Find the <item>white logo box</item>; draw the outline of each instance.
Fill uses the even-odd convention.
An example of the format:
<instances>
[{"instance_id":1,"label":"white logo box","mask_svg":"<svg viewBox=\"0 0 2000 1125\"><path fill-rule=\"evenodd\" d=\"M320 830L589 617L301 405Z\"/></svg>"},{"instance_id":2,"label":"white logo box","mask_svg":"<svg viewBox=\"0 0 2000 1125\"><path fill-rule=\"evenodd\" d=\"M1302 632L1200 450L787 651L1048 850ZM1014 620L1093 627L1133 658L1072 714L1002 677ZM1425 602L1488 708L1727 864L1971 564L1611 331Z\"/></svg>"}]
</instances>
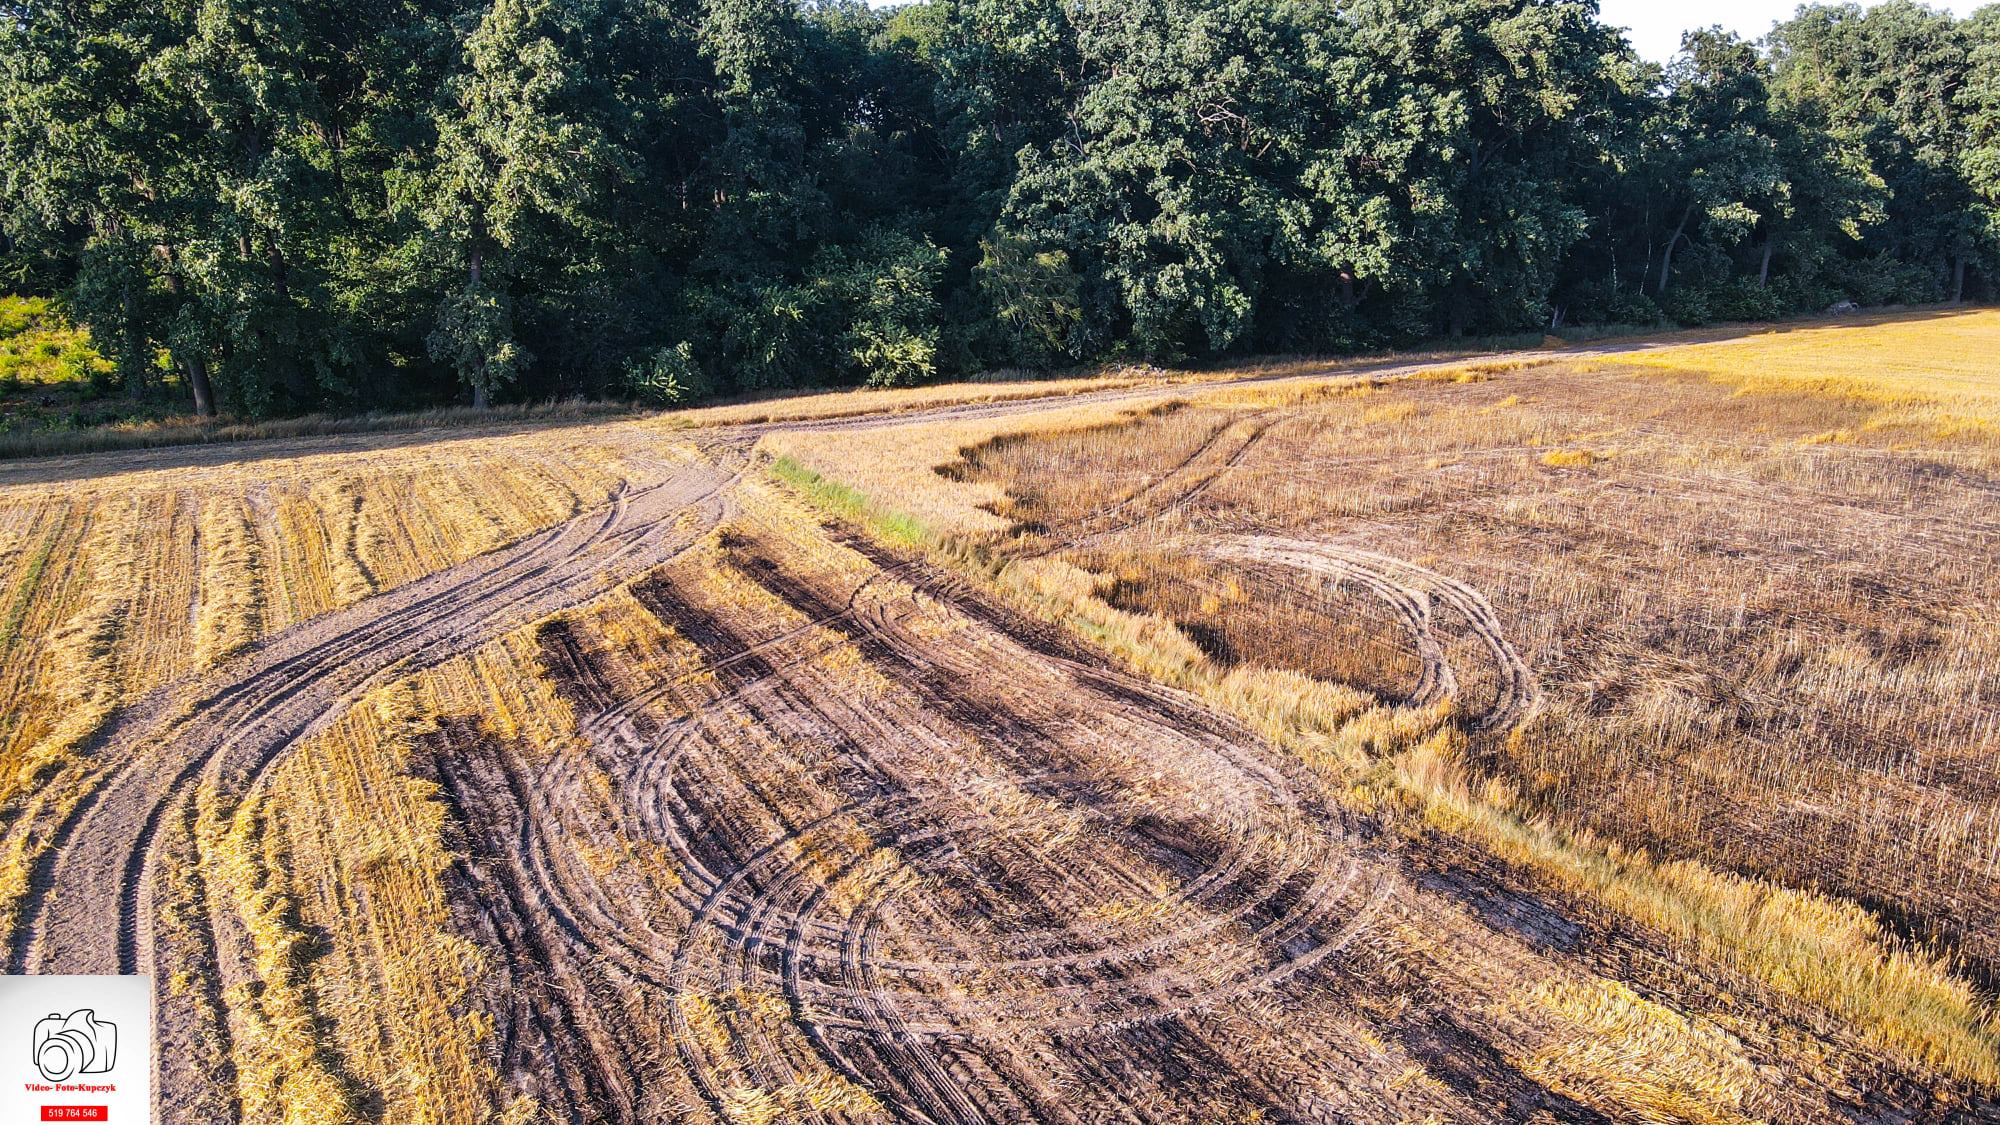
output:
<instances>
[{"instance_id":1,"label":"white logo box","mask_svg":"<svg viewBox=\"0 0 2000 1125\"><path fill-rule=\"evenodd\" d=\"M0 1125L34 1122L107 1122L116 1125L150 1125L153 1061L152 980L147 976L0 975Z\"/></svg>"}]
</instances>

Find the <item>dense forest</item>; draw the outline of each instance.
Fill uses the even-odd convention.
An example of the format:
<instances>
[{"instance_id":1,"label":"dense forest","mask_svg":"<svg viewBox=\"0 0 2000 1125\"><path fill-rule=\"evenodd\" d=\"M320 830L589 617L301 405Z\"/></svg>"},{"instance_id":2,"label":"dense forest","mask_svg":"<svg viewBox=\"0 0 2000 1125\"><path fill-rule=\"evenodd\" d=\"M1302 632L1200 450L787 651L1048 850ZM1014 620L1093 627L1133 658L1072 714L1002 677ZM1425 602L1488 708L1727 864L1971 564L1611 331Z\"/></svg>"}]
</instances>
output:
<instances>
[{"instance_id":1,"label":"dense forest","mask_svg":"<svg viewBox=\"0 0 2000 1125\"><path fill-rule=\"evenodd\" d=\"M1776 316L1834 305L1951 301L2000 294L2000 6L1963 20L1913 3L1806 7L1761 43L1696 31L1668 66L1643 63L1587 0L928 0L885 10L837 0L0 0L0 289L49 297L92 332L107 390L248 416L597 394L670 402L716 393L848 382L896 384L982 369L1359 349L1443 335Z\"/></svg>"}]
</instances>

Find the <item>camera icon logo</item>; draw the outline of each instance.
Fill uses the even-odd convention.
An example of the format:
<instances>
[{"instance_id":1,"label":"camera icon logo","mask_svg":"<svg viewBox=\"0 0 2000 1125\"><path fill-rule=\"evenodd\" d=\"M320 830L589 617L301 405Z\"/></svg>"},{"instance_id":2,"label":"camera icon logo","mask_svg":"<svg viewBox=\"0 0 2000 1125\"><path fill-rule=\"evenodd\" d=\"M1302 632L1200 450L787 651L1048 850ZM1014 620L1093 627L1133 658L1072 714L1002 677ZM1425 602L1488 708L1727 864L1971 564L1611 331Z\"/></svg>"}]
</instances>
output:
<instances>
[{"instance_id":1,"label":"camera icon logo","mask_svg":"<svg viewBox=\"0 0 2000 1125\"><path fill-rule=\"evenodd\" d=\"M35 1065L44 1078L51 1082L62 1082L78 1074L101 1074L109 1072L115 1064L117 1047L117 1028L114 1023L97 1019L92 1008L76 1009L67 1016L52 1014L37 1023L34 1030L33 1057Z\"/></svg>"}]
</instances>

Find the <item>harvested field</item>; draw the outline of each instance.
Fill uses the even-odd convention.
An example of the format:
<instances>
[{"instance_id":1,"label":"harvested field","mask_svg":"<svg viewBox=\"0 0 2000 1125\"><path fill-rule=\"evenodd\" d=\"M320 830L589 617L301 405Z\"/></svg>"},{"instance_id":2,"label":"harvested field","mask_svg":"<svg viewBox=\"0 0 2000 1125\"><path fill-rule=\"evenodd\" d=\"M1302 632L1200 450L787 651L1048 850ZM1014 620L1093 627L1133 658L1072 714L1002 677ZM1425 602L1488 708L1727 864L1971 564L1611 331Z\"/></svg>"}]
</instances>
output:
<instances>
[{"instance_id":1,"label":"harvested field","mask_svg":"<svg viewBox=\"0 0 2000 1125\"><path fill-rule=\"evenodd\" d=\"M159 1113L166 1122L776 1122L1973 1121L1996 1112L2000 1043L1989 991L2000 953L1995 570L2000 449L1972 406L1733 382L1682 351L1594 353L1176 381L1151 378L896 398L890 411L785 405L436 441L405 435L301 441L236 464L210 446L165 471L130 453L0 468L0 569L10 610L5 700L9 972L154 972L160 999Z\"/></svg>"},{"instance_id":2,"label":"harvested field","mask_svg":"<svg viewBox=\"0 0 2000 1125\"><path fill-rule=\"evenodd\" d=\"M1064 557L1108 579L1104 598L1121 609L1171 617L1215 659L1356 684L1407 706L1451 700L1471 738L1467 756L1540 809L1664 855L1698 858L1885 906L1927 941L1943 940L1989 974L2000 949L2000 573L2000 443L1985 435L1935 436L1918 424L1872 425L1872 406L1780 391L1746 397L1714 385L1594 362L1499 370L1472 382L1413 380L1292 408L1182 407L1066 438L1006 440L972 453L970 477L1010 481L1009 514L1035 525L1069 527L1130 486L1076 471L1098 445L1116 443L1126 460L1149 448L1169 467L1258 434L1224 472L1143 522L1065 548Z\"/></svg>"}]
</instances>

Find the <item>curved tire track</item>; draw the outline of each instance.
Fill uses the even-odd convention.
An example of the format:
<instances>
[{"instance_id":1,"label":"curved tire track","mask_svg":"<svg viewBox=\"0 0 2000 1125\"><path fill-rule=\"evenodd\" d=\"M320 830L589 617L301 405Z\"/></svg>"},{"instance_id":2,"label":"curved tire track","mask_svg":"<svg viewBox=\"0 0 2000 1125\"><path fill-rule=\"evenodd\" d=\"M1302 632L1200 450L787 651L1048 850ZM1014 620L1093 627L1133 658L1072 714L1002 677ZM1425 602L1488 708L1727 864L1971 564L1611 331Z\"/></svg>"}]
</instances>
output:
<instances>
[{"instance_id":1,"label":"curved tire track","mask_svg":"<svg viewBox=\"0 0 2000 1125\"><path fill-rule=\"evenodd\" d=\"M329 725L371 687L476 647L518 625L577 602L684 549L723 517L722 493L738 474L704 466L634 493L623 489L605 507L496 551L270 637L259 649L204 679L157 689L109 731L96 756L113 764L59 826L23 909L9 955L10 968L34 972L134 972L151 963L151 845L174 808L185 807L200 781L216 785L225 798L239 797L292 746ZM668 517L706 505L705 519L677 530ZM104 907L115 902L114 925L107 925Z\"/></svg>"},{"instance_id":2,"label":"curved tire track","mask_svg":"<svg viewBox=\"0 0 2000 1125\"><path fill-rule=\"evenodd\" d=\"M1541 693L1534 672L1507 638L1493 606L1473 587L1456 579L1388 555L1334 543L1272 536L1253 535L1232 537L1204 545L1204 553L1228 560L1274 565L1359 585L1383 601L1411 635L1423 670L1409 702L1422 706L1438 703L1457 693L1457 679L1437 635L1435 607L1447 607L1463 621L1465 630L1484 648L1498 679L1495 701L1475 720L1481 731L1510 730L1528 721L1540 705Z\"/></svg>"}]
</instances>

